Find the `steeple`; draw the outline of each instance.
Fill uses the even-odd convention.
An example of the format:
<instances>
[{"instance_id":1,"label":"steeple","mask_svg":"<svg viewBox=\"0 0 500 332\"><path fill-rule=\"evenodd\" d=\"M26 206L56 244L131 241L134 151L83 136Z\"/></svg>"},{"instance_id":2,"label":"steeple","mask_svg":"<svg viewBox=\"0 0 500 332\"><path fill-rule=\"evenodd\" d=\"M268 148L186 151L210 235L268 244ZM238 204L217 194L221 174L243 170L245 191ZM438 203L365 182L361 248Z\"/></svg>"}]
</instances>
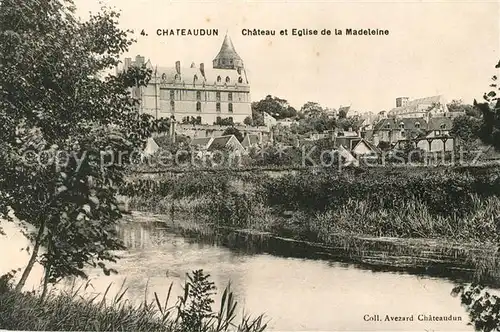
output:
<instances>
[{"instance_id":1,"label":"steeple","mask_svg":"<svg viewBox=\"0 0 500 332\"><path fill-rule=\"evenodd\" d=\"M213 69L239 69L243 68L243 61L237 53L229 36L226 34L220 50L219 52L213 61Z\"/></svg>"}]
</instances>

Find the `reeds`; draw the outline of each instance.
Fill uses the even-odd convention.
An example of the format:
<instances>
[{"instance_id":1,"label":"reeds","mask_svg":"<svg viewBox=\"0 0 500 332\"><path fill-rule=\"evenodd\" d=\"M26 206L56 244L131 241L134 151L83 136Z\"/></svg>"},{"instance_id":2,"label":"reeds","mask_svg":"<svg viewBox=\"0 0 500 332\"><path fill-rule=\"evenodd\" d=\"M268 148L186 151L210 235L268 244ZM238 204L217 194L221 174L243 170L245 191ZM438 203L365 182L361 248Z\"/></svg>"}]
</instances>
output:
<instances>
[{"instance_id":1,"label":"reeds","mask_svg":"<svg viewBox=\"0 0 500 332\"><path fill-rule=\"evenodd\" d=\"M199 325L190 325L185 322L191 321L187 313L196 317L196 313L188 312L182 304L191 303L196 303L197 299L188 290L175 303L171 303L172 283L163 301L155 291L153 300L148 302L146 294L142 303L137 306L132 305L126 297L125 281L112 300L107 299L111 283L105 293L90 297L85 291L89 284L75 287L63 292L51 292L42 300L35 292L19 293L8 287L2 287L0 294L0 328L14 330L48 331L53 330L76 331L153 331L218 332L227 331L250 332L260 332L265 330L267 326L262 315L254 319L246 315L242 315L240 323L236 322L237 303L229 284L223 292L219 311L214 313L209 307L208 315L204 316ZM196 284L190 278L185 285L185 289L196 288Z\"/></svg>"}]
</instances>

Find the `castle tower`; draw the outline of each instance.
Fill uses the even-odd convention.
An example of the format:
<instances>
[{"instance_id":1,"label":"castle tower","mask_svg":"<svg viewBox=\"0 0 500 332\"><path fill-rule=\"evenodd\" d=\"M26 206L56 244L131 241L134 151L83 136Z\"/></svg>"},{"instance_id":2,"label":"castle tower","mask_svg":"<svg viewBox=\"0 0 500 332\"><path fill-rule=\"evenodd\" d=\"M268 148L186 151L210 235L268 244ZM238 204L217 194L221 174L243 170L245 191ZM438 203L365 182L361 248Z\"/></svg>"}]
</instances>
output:
<instances>
[{"instance_id":1,"label":"castle tower","mask_svg":"<svg viewBox=\"0 0 500 332\"><path fill-rule=\"evenodd\" d=\"M223 43L219 52L213 61L213 69L232 69L241 70L243 67L243 61L237 53L229 36L226 33Z\"/></svg>"}]
</instances>

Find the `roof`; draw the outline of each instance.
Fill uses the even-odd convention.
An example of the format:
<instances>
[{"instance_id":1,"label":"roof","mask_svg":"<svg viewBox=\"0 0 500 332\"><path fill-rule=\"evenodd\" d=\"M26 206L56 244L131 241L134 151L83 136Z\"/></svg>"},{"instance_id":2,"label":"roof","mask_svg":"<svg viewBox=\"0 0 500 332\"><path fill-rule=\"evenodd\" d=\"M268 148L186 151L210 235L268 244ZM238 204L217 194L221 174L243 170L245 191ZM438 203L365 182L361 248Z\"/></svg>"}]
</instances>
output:
<instances>
[{"instance_id":1,"label":"roof","mask_svg":"<svg viewBox=\"0 0 500 332\"><path fill-rule=\"evenodd\" d=\"M200 68L182 67L180 69L180 75L178 75L176 80L177 72L175 66L173 67L156 67L158 80L160 78L160 83L171 84L177 83L178 84L202 85L204 84L225 86L225 84L229 86L247 86L248 84L245 71L241 71L241 76L236 69L229 69L207 68L205 65L204 72L204 76ZM226 82L226 78L229 78L229 82ZM220 81L218 81L218 77L220 77Z\"/></svg>"},{"instance_id":2,"label":"roof","mask_svg":"<svg viewBox=\"0 0 500 332\"><path fill-rule=\"evenodd\" d=\"M388 115L408 114L409 113L425 112L425 111L434 104L444 105L446 112L446 101L442 95L438 95L436 96L426 97L409 101L405 106L398 107L391 109L388 113Z\"/></svg>"},{"instance_id":3,"label":"roof","mask_svg":"<svg viewBox=\"0 0 500 332\"><path fill-rule=\"evenodd\" d=\"M193 138L190 143L190 145L196 145L207 146L210 142L212 139L212 137L199 137L197 138Z\"/></svg>"},{"instance_id":4,"label":"roof","mask_svg":"<svg viewBox=\"0 0 500 332\"><path fill-rule=\"evenodd\" d=\"M373 130L374 132L382 130L396 130L401 129L401 122L404 126L404 130L415 130L415 131L427 129L428 124L424 118L420 117L411 118L388 118L380 120L379 122L375 124Z\"/></svg>"},{"instance_id":5,"label":"roof","mask_svg":"<svg viewBox=\"0 0 500 332\"><path fill-rule=\"evenodd\" d=\"M372 143L364 139L362 139L351 149L355 149L356 146L362 143L366 144L367 147L373 151L378 154L380 154L382 153L381 149L376 146Z\"/></svg>"},{"instance_id":6,"label":"roof","mask_svg":"<svg viewBox=\"0 0 500 332\"><path fill-rule=\"evenodd\" d=\"M453 125L453 121L451 118L445 117L432 117L434 118L430 118L429 123L427 129L430 130L449 130L451 129Z\"/></svg>"},{"instance_id":7,"label":"roof","mask_svg":"<svg viewBox=\"0 0 500 332\"><path fill-rule=\"evenodd\" d=\"M212 142L208 148L209 151L213 151L218 149L222 149L226 147L228 143L234 135L226 135L224 136L214 137Z\"/></svg>"},{"instance_id":8,"label":"roof","mask_svg":"<svg viewBox=\"0 0 500 332\"><path fill-rule=\"evenodd\" d=\"M337 112L338 112L338 113L342 111L343 111L347 114L349 111L351 106L343 106L339 107L339 108Z\"/></svg>"},{"instance_id":9,"label":"roof","mask_svg":"<svg viewBox=\"0 0 500 332\"><path fill-rule=\"evenodd\" d=\"M260 142L259 137L257 134L247 134L241 143L244 147L246 147L257 144Z\"/></svg>"},{"instance_id":10,"label":"roof","mask_svg":"<svg viewBox=\"0 0 500 332\"><path fill-rule=\"evenodd\" d=\"M223 59L221 58L228 59L236 59L241 60L240 56L238 55L230 38L226 33L223 43L219 52L215 58L214 60Z\"/></svg>"}]
</instances>

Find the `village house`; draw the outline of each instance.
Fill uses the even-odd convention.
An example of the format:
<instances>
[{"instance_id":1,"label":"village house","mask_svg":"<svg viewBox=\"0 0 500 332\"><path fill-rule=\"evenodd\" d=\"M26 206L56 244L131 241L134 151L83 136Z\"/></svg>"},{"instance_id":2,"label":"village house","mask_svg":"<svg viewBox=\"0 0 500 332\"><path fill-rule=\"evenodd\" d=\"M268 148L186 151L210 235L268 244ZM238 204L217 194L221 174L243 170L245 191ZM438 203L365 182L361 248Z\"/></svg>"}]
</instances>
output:
<instances>
[{"instance_id":1,"label":"village house","mask_svg":"<svg viewBox=\"0 0 500 332\"><path fill-rule=\"evenodd\" d=\"M246 153L246 150L234 135L227 135L223 136L213 137L195 138L190 141L190 146L199 150L197 154L198 157L207 156L213 155L216 151L222 152L223 151L230 151L237 155L242 155Z\"/></svg>"}]
</instances>

